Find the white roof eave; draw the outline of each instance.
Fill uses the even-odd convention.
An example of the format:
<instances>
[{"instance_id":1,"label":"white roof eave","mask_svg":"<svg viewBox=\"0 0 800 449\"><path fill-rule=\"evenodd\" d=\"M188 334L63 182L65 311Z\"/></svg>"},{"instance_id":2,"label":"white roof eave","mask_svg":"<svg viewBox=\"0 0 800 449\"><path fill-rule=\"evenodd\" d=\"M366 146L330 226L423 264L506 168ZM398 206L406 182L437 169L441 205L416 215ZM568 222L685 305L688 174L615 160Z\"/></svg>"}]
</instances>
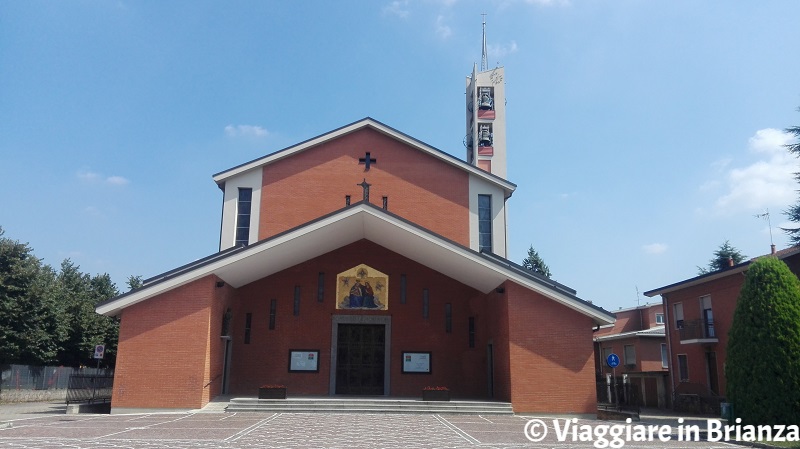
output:
<instances>
[{"instance_id":1,"label":"white roof eave","mask_svg":"<svg viewBox=\"0 0 800 449\"><path fill-rule=\"evenodd\" d=\"M557 290L544 285L461 245L426 231L402 219L365 204L357 204L303 226L242 249L225 257L156 280L140 289L99 305L96 312L107 315L115 315L128 306L209 275L215 275L233 287L237 288L362 239L366 239L450 277L483 293L489 293L508 279L590 317L599 325L614 323L613 317Z\"/></svg>"}]
</instances>

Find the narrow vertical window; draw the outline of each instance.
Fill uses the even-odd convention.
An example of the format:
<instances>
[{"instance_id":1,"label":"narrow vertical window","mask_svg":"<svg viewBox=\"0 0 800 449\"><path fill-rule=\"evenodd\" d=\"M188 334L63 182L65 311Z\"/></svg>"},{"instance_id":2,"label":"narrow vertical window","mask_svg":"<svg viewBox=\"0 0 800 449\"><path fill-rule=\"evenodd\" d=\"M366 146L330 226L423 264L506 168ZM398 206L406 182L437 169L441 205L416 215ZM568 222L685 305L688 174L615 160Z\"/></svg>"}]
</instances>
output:
<instances>
[{"instance_id":1,"label":"narrow vertical window","mask_svg":"<svg viewBox=\"0 0 800 449\"><path fill-rule=\"evenodd\" d=\"M451 303L446 303L445 306L445 332L448 333L452 333L452 308Z\"/></svg>"},{"instance_id":2,"label":"narrow vertical window","mask_svg":"<svg viewBox=\"0 0 800 449\"><path fill-rule=\"evenodd\" d=\"M476 332L475 325L475 317L469 317L468 327L469 331L469 348L475 348L475 336Z\"/></svg>"},{"instance_id":3,"label":"narrow vertical window","mask_svg":"<svg viewBox=\"0 0 800 449\"><path fill-rule=\"evenodd\" d=\"M325 273L321 272L318 275L318 299L317 297L318 302L324 302L324 274Z\"/></svg>"},{"instance_id":4,"label":"narrow vertical window","mask_svg":"<svg viewBox=\"0 0 800 449\"><path fill-rule=\"evenodd\" d=\"M300 286L295 286L294 289L294 308L293 312L294 316L299 316L300 310Z\"/></svg>"},{"instance_id":5,"label":"narrow vertical window","mask_svg":"<svg viewBox=\"0 0 800 449\"><path fill-rule=\"evenodd\" d=\"M345 198L345 204L346 206L350 206L351 202L351 197L350 195L346 195Z\"/></svg>"},{"instance_id":6,"label":"narrow vertical window","mask_svg":"<svg viewBox=\"0 0 800 449\"><path fill-rule=\"evenodd\" d=\"M423 317L424 319L428 319L429 315L429 293L428 289L424 289L423 292Z\"/></svg>"},{"instance_id":7,"label":"narrow vertical window","mask_svg":"<svg viewBox=\"0 0 800 449\"><path fill-rule=\"evenodd\" d=\"M383 209L388 210L388 198L387 196L383 196L382 199L382 203Z\"/></svg>"},{"instance_id":8,"label":"narrow vertical window","mask_svg":"<svg viewBox=\"0 0 800 449\"><path fill-rule=\"evenodd\" d=\"M479 243L479 251L485 251L492 252L492 212L491 195L478 195L478 221Z\"/></svg>"},{"instance_id":9,"label":"narrow vertical window","mask_svg":"<svg viewBox=\"0 0 800 449\"><path fill-rule=\"evenodd\" d=\"M707 295L700 298L701 308L702 312L703 338L715 338L716 336L714 325L713 315L711 301L711 297Z\"/></svg>"},{"instance_id":10,"label":"narrow vertical window","mask_svg":"<svg viewBox=\"0 0 800 449\"><path fill-rule=\"evenodd\" d=\"M669 365L668 360L667 346L666 343L662 343L661 346L661 354L662 368L668 368Z\"/></svg>"},{"instance_id":11,"label":"narrow vertical window","mask_svg":"<svg viewBox=\"0 0 800 449\"><path fill-rule=\"evenodd\" d=\"M674 303L674 307L675 329L683 329L684 325L684 319L682 303Z\"/></svg>"},{"instance_id":12,"label":"narrow vertical window","mask_svg":"<svg viewBox=\"0 0 800 449\"><path fill-rule=\"evenodd\" d=\"M252 314L253 313L246 313L245 324L244 340L244 344L250 344L251 336Z\"/></svg>"},{"instance_id":13,"label":"narrow vertical window","mask_svg":"<svg viewBox=\"0 0 800 449\"><path fill-rule=\"evenodd\" d=\"M686 354L679 354L677 357L678 361L678 365L679 377L680 382L689 382L688 363L688 359Z\"/></svg>"},{"instance_id":14,"label":"narrow vertical window","mask_svg":"<svg viewBox=\"0 0 800 449\"><path fill-rule=\"evenodd\" d=\"M275 329L276 317L276 306L277 300L275 299L271 299L270 305L269 320L269 327L270 331Z\"/></svg>"},{"instance_id":15,"label":"narrow vertical window","mask_svg":"<svg viewBox=\"0 0 800 449\"><path fill-rule=\"evenodd\" d=\"M239 193L237 207L236 230L236 236L235 245L246 245L249 243L250 223L251 214L252 192L252 188L239 188Z\"/></svg>"},{"instance_id":16,"label":"narrow vertical window","mask_svg":"<svg viewBox=\"0 0 800 449\"><path fill-rule=\"evenodd\" d=\"M406 285L407 279L405 274L401 274L400 281L400 300L401 304L405 304L406 302L406 294L407 290L406 289Z\"/></svg>"}]
</instances>

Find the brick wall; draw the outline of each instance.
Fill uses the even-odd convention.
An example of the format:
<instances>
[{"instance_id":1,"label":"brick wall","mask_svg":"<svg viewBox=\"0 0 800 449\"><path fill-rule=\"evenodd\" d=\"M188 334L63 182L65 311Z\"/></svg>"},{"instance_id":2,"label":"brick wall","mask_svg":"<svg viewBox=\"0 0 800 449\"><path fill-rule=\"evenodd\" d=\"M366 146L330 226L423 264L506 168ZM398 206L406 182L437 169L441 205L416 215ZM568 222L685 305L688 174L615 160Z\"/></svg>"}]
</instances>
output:
<instances>
[{"instance_id":1,"label":"brick wall","mask_svg":"<svg viewBox=\"0 0 800 449\"><path fill-rule=\"evenodd\" d=\"M709 384L706 359L706 352L713 351L716 355L719 389L719 394L724 396L725 390L724 363L726 359L726 351L728 340L728 334L732 322L738 295L744 280L744 273L735 273L731 275L673 292L666 295L665 306L668 318L667 324L672 351L670 363L673 381L676 386L680 383L677 358L677 354L686 354L689 368L689 383L700 384L708 388ZM686 344L681 343L680 334L675 325L674 304L681 302L683 306L684 320L688 321L700 319L701 315L700 296L711 295L715 332L719 343L707 344L692 343Z\"/></svg>"},{"instance_id":2,"label":"brick wall","mask_svg":"<svg viewBox=\"0 0 800 449\"><path fill-rule=\"evenodd\" d=\"M388 210L434 232L469 247L469 221L468 174L463 171L370 128L365 128L263 167L262 197L260 211L259 239L263 239L345 207L345 195L351 195L352 204L362 200L364 191L358 185L365 179L371 184L370 199L372 204L382 206L382 196L388 196ZM368 150L376 161L367 173L358 162Z\"/></svg>"},{"instance_id":3,"label":"brick wall","mask_svg":"<svg viewBox=\"0 0 800 449\"><path fill-rule=\"evenodd\" d=\"M160 408L195 408L203 406L218 389L209 389L210 370L216 373L219 367L217 360L221 360L218 338L221 322L220 308L224 306L224 300L215 298L217 277L208 276L168 292L124 309L121 317L118 355L115 372L112 407L116 409L147 407Z\"/></svg>"},{"instance_id":4,"label":"brick wall","mask_svg":"<svg viewBox=\"0 0 800 449\"><path fill-rule=\"evenodd\" d=\"M290 395L329 395L330 384L332 315L391 316L390 395L398 397L419 397L424 386L448 386L454 398L488 399L487 346L491 340L494 348L494 399L512 401L516 412L593 413L595 405L590 319L509 281L503 285L504 291L484 294L364 239L237 289L216 286L218 279L211 275L123 310L120 332L120 343L112 407L116 409L149 408L200 408L221 391L223 341L220 337L223 314L228 306L233 310L230 394L252 396L262 384L287 384ZM348 311L335 309L337 274L363 263L389 275L389 308L385 311ZM288 373L289 349L320 349L320 369L318 373ZM432 373L428 375L401 373L402 351L432 351ZM270 299L277 299L276 329L268 330ZM244 326L246 313L252 313L250 344L244 344ZM400 303L400 274L407 275L407 303ZM445 331L445 303L452 304L452 333ZM469 348L469 317L476 318L475 348ZM301 288L300 314L293 315L294 286ZM325 287L322 303L316 299L319 272L324 273ZM429 289L429 318L423 318L422 289Z\"/></svg>"},{"instance_id":5,"label":"brick wall","mask_svg":"<svg viewBox=\"0 0 800 449\"><path fill-rule=\"evenodd\" d=\"M286 384L290 395L328 395L329 389L332 314L355 315L392 316L390 392L392 396L419 397L423 387L431 385L450 387L454 397L486 397L486 313L482 293L366 240L362 240L240 288L238 304L234 308L235 324L231 390L233 394L254 395L261 384ZM335 310L336 275L362 263L389 275L389 306L387 311ZM287 367L290 349L320 349L320 369L318 373L289 373ZM402 351L432 351L432 375L402 374L401 369L401 355ZM478 329L475 348L468 347L468 319L474 315ZM268 330L270 301L274 297L278 301L275 330ZM251 344L244 344L244 315L252 312ZM319 271L325 273L324 302L317 302L317 284ZM293 316L294 285L301 287L300 316ZM445 303L452 303L452 333L445 333ZM407 302L402 304L400 298L400 274L407 275ZM427 288L429 292L429 319L423 319L422 291Z\"/></svg>"},{"instance_id":6,"label":"brick wall","mask_svg":"<svg viewBox=\"0 0 800 449\"><path fill-rule=\"evenodd\" d=\"M580 413L596 413L596 399L591 319L583 315L512 282L505 282L505 294L508 298L511 377L511 398L515 412Z\"/></svg>"}]
</instances>

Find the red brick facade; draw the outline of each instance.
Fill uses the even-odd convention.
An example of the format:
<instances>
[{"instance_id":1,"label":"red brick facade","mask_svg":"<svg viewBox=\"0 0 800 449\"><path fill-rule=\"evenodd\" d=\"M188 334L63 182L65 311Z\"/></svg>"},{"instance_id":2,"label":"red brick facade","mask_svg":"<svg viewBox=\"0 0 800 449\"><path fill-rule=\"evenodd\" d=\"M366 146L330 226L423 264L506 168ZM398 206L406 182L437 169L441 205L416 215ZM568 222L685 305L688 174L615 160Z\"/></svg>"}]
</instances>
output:
<instances>
[{"instance_id":1,"label":"red brick facade","mask_svg":"<svg viewBox=\"0 0 800 449\"><path fill-rule=\"evenodd\" d=\"M748 261L731 268L727 271L690 279L647 293L649 295L661 295L666 315L667 338L669 343L671 383L676 394L688 394L726 398L726 382L724 371L728 338L740 291L744 283ZM690 329L695 322L705 326L701 298L708 298L713 315L713 338L709 338L707 330ZM778 252L775 256L781 258L795 274L800 273L800 256L796 248L790 248ZM676 318L676 304L680 304L683 312L683 324L679 327ZM682 371L679 358L685 361L685 367Z\"/></svg>"},{"instance_id":2,"label":"red brick facade","mask_svg":"<svg viewBox=\"0 0 800 449\"><path fill-rule=\"evenodd\" d=\"M595 413L593 331L598 315L574 310L559 301L582 301L562 295L557 300L522 284L537 281L524 274L504 275L506 280L485 293L471 286L471 279L454 280L416 260L414 255L403 256L365 238L323 254L315 253L294 266L265 273L256 262L234 262L252 276L235 288L225 282L225 276L238 277L231 266L220 265L215 257L169 274L144 287L141 300L132 300L121 312L120 341L112 407L117 410L144 408L199 408L226 389L232 395L254 396L261 384L286 384L290 396L333 395L334 329L341 317L373 316L384 323L390 345L388 383L383 386L390 396L418 398L424 386L447 386L455 399L493 399L511 402L516 412ZM438 242L438 234L463 246L423 240L440 252L456 252L464 259L478 258L495 283L497 270L516 270L470 250L469 199L470 172L368 127L363 128L263 166L259 231L261 243L279 240L277 235L344 208L346 194L354 204L362 199L361 181L368 179L372 204L382 205L382 197L388 197L388 211L414 224ZM337 275L363 263L389 276L387 310L336 310ZM293 350L319 350L319 372L289 372L289 351ZM402 373L402 353L431 351L431 374ZM419 235L387 224L380 227L414 243L421 241ZM260 243L218 255L224 261L260 247ZM231 308L230 338L221 337L225 312ZM365 148L376 160L367 172L357 159L365 157ZM183 286L178 280L194 270L203 274ZM147 289L172 282L165 291L146 297ZM429 317L423 316L423 291L428 291ZM272 299L276 303L274 329L269 329ZM446 330L445 306L451 308L451 331ZM400 277L405 276L405 302L401 298ZM474 323L473 346L470 345L470 317ZM295 312L295 293L299 291L299 307ZM612 319L600 311L600 322ZM324 286L319 300L320 275ZM229 353L227 376L224 360ZM547 285L541 291L556 290Z\"/></svg>"},{"instance_id":3,"label":"red brick facade","mask_svg":"<svg viewBox=\"0 0 800 449\"><path fill-rule=\"evenodd\" d=\"M723 364L726 359L726 351L728 340L728 332L731 326L739 292L744 281L744 272L740 272L663 295L665 309L668 315L668 337L670 341L671 355L670 364L675 391L681 391L681 384L699 384L708 390L719 389L714 393L724 397L725 393L725 381ZM687 339L682 342L680 330L676 327L675 312L675 303L682 303L684 323L701 320L701 306L700 297L710 296L714 318L714 333L717 341L697 343ZM678 355L686 355L688 371L688 379L680 379ZM713 353L716 364L709 366L708 353Z\"/></svg>"},{"instance_id":4,"label":"red brick facade","mask_svg":"<svg viewBox=\"0 0 800 449\"><path fill-rule=\"evenodd\" d=\"M126 308L121 317L119 337L119 356L116 363L112 408L200 408L220 393L220 376L222 371L221 320L223 312L231 303L231 287L216 288L217 279L211 275L142 303Z\"/></svg>"},{"instance_id":5,"label":"red brick facade","mask_svg":"<svg viewBox=\"0 0 800 449\"><path fill-rule=\"evenodd\" d=\"M353 203L363 199L363 189L359 185L365 178L370 185L370 202L381 206L383 196L387 196L388 210L427 229L469 247L469 216L468 173L420 151L411 149L407 145L370 128L363 128L359 130L265 166L262 179L261 222L259 228L259 239L264 239L345 207L345 195L350 195ZM366 173L364 164L359 164L359 158L364 158L367 150L377 159Z\"/></svg>"}]
</instances>

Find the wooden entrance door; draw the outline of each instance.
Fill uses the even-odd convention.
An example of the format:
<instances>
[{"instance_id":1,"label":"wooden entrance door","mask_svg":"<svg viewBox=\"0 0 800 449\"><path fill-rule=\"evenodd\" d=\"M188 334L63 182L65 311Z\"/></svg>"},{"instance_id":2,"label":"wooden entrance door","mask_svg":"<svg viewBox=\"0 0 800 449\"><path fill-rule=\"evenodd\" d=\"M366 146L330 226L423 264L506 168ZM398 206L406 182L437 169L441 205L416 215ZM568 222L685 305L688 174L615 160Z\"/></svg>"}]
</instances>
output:
<instances>
[{"instance_id":1,"label":"wooden entrance door","mask_svg":"<svg viewBox=\"0 0 800 449\"><path fill-rule=\"evenodd\" d=\"M347 324L338 324L337 341L336 382L335 393L343 395L384 395L385 355L385 325Z\"/></svg>"}]
</instances>

